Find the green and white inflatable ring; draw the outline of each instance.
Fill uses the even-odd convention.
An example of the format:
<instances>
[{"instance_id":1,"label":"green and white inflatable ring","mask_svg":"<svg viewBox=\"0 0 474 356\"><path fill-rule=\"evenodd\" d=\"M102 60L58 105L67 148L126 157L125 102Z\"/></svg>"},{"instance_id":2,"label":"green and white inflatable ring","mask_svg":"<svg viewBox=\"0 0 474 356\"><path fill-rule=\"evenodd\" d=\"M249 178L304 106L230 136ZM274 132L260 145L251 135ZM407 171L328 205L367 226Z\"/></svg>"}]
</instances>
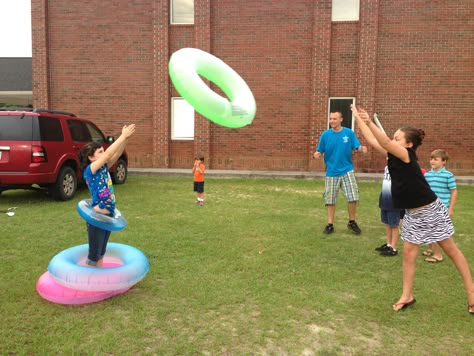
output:
<instances>
[{"instance_id":1,"label":"green and white inflatable ring","mask_svg":"<svg viewBox=\"0 0 474 356\"><path fill-rule=\"evenodd\" d=\"M183 48L173 53L169 62L169 75L175 87L181 96L200 114L217 124L231 128L239 128L251 124L256 112L256 105L254 97L244 80L229 66L220 59L207 52L193 48ZM201 78L200 75L214 83L223 91L231 101L211 90Z\"/></svg>"}]
</instances>

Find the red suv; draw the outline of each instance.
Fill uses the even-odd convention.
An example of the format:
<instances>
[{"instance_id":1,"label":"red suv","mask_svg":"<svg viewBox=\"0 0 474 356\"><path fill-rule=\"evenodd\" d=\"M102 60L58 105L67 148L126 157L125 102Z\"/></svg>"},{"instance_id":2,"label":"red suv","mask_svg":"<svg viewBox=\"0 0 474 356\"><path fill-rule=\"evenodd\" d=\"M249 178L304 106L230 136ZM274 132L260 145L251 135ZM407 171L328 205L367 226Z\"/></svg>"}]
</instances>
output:
<instances>
[{"instance_id":1,"label":"red suv","mask_svg":"<svg viewBox=\"0 0 474 356\"><path fill-rule=\"evenodd\" d=\"M100 142L106 149L115 139L111 136L106 137L94 123L88 120L77 117L72 113L42 109L0 109L0 192L11 189L47 189L56 200L69 200L74 196L77 190L78 182L82 182L78 153L86 143L93 141ZM125 151L114 166L109 168L114 184L122 184L126 181L128 170L128 157Z\"/></svg>"}]
</instances>

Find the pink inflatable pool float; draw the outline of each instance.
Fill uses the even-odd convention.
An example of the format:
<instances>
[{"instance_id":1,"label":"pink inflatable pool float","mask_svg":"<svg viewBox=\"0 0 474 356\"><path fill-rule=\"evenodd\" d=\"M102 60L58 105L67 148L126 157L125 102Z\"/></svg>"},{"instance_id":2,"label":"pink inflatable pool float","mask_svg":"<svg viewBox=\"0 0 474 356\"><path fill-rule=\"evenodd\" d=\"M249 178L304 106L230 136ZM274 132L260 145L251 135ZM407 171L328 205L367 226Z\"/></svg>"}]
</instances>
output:
<instances>
[{"instance_id":1,"label":"pink inflatable pool float","mask_svg":"<svg viewBox=\"0 0 474 356\"><path fill-rule=\"evenodd\" d=\"M66 304L70 305L77 304L87 304L101 301L125 292L130 288L127 288L115 291L101 292L91 292L72 289L56 283L49 273L50 272L45 272L39 279L36 285L36 288L41 297L51 302L59 304Z\"/></svg>"},{"instance_id":2,"label":"pink inflatable pool float","mask_svg":"<svg viewBox=\"0 0 474 356\"><path fill-rule=\"evenodd\" d=\"M104 260L103 268L90 267L85 264L88 248L87 244L74 247L64 250L53 258L48 267L48 271L41 276L36 284L36 288L41 297L51 302L61 304L84 304L98 302L123 293L144 278L149 269L149 264L147 259L141 251L131 246L115 243L109 243Z\"/></svg>"}]
</instances>

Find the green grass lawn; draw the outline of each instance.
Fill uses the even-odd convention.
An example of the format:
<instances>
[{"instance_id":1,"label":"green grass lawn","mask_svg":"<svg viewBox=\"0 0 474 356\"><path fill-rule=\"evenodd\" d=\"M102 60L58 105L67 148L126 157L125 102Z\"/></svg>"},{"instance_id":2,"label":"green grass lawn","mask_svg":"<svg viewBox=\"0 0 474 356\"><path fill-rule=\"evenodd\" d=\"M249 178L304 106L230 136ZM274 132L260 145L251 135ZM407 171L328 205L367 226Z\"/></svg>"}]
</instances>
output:
<instances>
[{"instance_id":1,"label":"green grass lawn","mask_svg":"<svg viewBox=\"0 0 474 356\"><path fill-rule=\"evenodd\" d=\"M391 306L401 294L401 257L381 257L373 249L385 241L385 230L379 219L378 199L381 183L360 183L361 198L356 218L363 232L360 236L352 235L346 228L348 210L341 194L336 212L335 233L329 236L321 234L326 222L326 211L322 198L323 180L206 179L206 205L196 206L191 173L189 178L151 177L130 176L125 185L115 187L118 207L130 223L126 229L112 234L111 241L135 246L146 254L151 265L148 275L128 292L99 303L77 306L57 305L42 299L35 290L36 280L45 272L52 257L66 248L87 243L85 224L76 211L76 202L89 196L87 190L82 190L72 202L56 202L38 192L8 191L0 195L0 210L17 205L15 217L0 215L1 264L0 305L3 322L0 334L0 354L148 354L167 355L196 354L247 354L332 355L339 354L422 355L435 354L472 355L474 351L474 318L468 314L462 281L450 259L436 265L424 263L420 254L414 292L418 302L404 312L393 312ZM474 187L460 186L454 221L456 229L455 239L470 263L474 267L474 225L471 220L474 203Z\"/></svg>"}]
</instances>

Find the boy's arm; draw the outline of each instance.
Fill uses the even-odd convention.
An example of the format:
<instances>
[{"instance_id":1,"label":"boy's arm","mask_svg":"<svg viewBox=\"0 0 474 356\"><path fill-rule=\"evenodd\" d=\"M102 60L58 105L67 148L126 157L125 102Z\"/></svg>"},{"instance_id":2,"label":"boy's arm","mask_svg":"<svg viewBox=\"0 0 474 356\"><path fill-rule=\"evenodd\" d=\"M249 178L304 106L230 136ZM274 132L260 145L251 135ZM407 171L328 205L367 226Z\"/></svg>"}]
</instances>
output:
<instances>
[{"instance_id":1,"label":"boy's arm","mask_svg":"<svg viewBox=\"0 0 474 356\"><path fill-rule=\"evenodd\" d=\"M196 169L200 174L203 174L204 172L204 167L202 163L200 163Z\"/></svg>"},{"instance_id":2,"label":"boy's arm","mask_svg":"<svg viewBox=\"0 0 474 356\"><path fill-rule=\"evenodd\" d=\"M450 206L448 212L450 217L454 216L453 215L458 193L456 188L451 190Z\"/></svg>"}]
</instances>

